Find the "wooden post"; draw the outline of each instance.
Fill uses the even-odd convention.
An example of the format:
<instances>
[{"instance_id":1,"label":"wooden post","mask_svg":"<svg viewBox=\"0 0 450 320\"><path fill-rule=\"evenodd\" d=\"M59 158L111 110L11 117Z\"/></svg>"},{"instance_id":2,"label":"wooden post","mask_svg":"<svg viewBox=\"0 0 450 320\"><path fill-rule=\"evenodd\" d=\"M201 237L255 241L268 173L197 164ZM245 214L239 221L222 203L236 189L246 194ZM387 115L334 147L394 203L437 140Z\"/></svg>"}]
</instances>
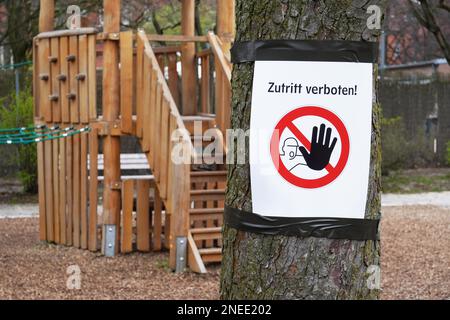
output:
<instances>
[{"instance_id":1,"label":"wooden post","mask_svg":"<svg viewBox=\"0 0 450 320\"><path fill-rule=\"evenodd\" d=\"M182 47L182 111L183 115L195 115L197 112L197 94L196 89L197 81L195 53L195 43L191 42L185 42ZM195 36L195 0L182 0L182 33L186 36Z\"/></svg>"},{"instance_id":2,"label":"wooden post","mask_svg":"<svg viewBox=\"0 0 450 320\"><path fill-rule=\"evenodd\" d=\"M46 192L50 192L50 190L46 190L46 176L45 174L50 155L48 153L46 159L45 153L52 150L45 150L49 147L42 142L37 145L38 170L39 192L40 233L40 240L45 241L52 241L52 237L48 237L51 230L47 227L47 220L49 216L48 212L50 208L47 207ZM53 31L54 21L54 0L40 0L39 32ZM40 83L37 79L39 73L38 66L41 63L37 54L37 48L35 43L33 43L34 49L33 48L34 58L33 56L34 64L34 74L33 78L35 78L33 91L35 96L34 101L35 118L42 116L42 111L45 107L40 99L39 92ZM41 124L40 119L36 121L36 125ZM47 56L49 55L47 51Z\"/></svg>"},{"instance_id":3,"label":"wooden post","mask_svg":"<svg viewBox=\"0 0 450 320\"><path fill-rule=\"evenodd\" d=\"M104 139L104 185L103 214L103 240L102 251L104 255L111 244L106 242L106 232L108 232L111 226L115 226L115 231L116 241L114 246L116 255L118 252L121 201L120 182L121 177L120 172L120 137L116 137L108 134ZM103 114L105 121L112 123L119 118L120 102L120 92L119 83L120 79L119 68L119 52L118 41L110 40L106 39L104 45L103 93ZM120 33L121 0L104 0L104 33Z\"/></svg>"},{"instance_id":4,"label":"wooden post","mask_svg":"<svg viewBox=\"0 0 450 320\"><path fill-rule=\"evenodd\" d=\"M225 56L230 58L231 40L235 34L235 0L217 0L217 34L222 40L222 49ZM230 102L231 96L230 87L225 83L228 81L224 74L219 70L217 69L219 65L216 61L216 106L217 120L219 127L226 137L225 131L231 126L230 121L231 107Z\"/></svg>"},{"instance_id":5,"label":"wooden post","mask_svg":"<svg viewBox=\"0 0 450 320\"><path fill-rule=\"evenodd\" d=\"M235 30L235 0L217 0L217 35L222 38L223 42L223 48L224 52L228 55L231 45L230 39L234 38Z\"/></svg>"},{"instance_id":6,"label":"wooden post","mask_svg":"<svg viewBox=\"0 0 450 320\"><path fill-rule=\"evenodd\" d=\"M39 27L39 31L40 33L44 32L53 31L54 27L54 19L55 5L55 1L53 0L40 0L40 6Z\"/></svg>"}]
</instances>

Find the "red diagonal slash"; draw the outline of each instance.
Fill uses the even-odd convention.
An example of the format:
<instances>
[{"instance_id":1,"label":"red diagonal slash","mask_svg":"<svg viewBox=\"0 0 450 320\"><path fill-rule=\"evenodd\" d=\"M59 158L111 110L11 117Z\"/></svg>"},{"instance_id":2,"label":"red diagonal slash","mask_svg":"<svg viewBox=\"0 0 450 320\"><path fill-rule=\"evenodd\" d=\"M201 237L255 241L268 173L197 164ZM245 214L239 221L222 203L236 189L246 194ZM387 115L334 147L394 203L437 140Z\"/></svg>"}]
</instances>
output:
<instances>
[{"instance_id":1,"label":"red diagonal slash","mask_svg":"<svg viewBox=\"0 0 450 320\"><path fill-rule=\"evenodd\" d=\"M288 124L287 122L287 127L295 136L307 150L309 152L311 152L311 143L295 125L291 122L289 122ZM331 172L336 169L330 164L328 164L325 169L330 173Z\"/></svg>"}]
</instances>

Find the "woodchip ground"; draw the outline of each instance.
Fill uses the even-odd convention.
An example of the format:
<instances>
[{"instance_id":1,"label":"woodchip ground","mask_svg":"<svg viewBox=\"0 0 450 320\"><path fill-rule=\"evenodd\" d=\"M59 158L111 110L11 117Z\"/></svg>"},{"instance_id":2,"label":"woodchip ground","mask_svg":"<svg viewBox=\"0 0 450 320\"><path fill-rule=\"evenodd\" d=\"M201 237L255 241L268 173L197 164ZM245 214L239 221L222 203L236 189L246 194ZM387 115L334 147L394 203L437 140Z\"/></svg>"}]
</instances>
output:
<instances>
[{"instance_id":1,"label":"woodchip ground","mask_svg":"<svg viewBox=\"0 0 450 320\"><path fill-rule=\"evenodd\" d=\"M219 299L220 266L211 266L207 275L188 273L177 275L167 269L167 253L153 254L133 254L110 259L82 250L66 247L45 244L38 241L38 219L0 219L0 299ZM384 207L382 225L382 299L450 299L450 220L450 209L431 206ZM68 290L66 286L67 276L67 266L78 265L82 273L81 290Z\"/></svg>"}]
</instances>

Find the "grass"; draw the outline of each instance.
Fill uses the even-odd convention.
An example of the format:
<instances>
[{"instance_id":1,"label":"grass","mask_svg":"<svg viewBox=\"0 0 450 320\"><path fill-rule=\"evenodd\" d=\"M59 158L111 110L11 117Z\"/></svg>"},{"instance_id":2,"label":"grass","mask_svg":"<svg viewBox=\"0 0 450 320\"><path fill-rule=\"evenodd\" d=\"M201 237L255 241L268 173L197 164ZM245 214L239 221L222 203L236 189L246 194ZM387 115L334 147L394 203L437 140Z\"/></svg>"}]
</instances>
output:
<instances>
[{"instance_id":1,"label":"grass","mask_svg":"<svg viewBox=\"0 0 450 320\"><path fill-rule=\"evenodd\" d=\"M387 176L382 176L382 189L384 193L392 193L409 194L413 193L436 192L450 191L450 168L436 168L432 169L401 170L392 172Z\"/></svg>"}]
</instances>

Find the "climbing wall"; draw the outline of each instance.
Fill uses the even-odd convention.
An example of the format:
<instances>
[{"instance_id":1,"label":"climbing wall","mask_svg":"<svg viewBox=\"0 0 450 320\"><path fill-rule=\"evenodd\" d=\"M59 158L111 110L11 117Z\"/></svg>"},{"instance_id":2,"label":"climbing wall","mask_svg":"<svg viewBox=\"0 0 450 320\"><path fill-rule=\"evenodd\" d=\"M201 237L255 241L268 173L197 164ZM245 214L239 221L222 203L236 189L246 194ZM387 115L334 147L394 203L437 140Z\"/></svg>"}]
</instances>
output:
<instances>
[{"instance_id":1,"label":"climbing wall","mask_svg":"<svg viewBox=\"0 0 450 320\"><path fill-rule=\"evenodd\" d=\"M38 157L39 204L40 210L40 239L47 241L95 251L99 248L99 235L97 226L98 180L97 160L99 141L98 129L94 129L61 139L50 140L38 143L37 149ZM34 61L35 123L64 129L71 127L78 129L88 126L91 119L97 119L96 102L96 34L89 32L73 35L68 32L41 34L34 40Z\"/></svg>"}]
</instances>

